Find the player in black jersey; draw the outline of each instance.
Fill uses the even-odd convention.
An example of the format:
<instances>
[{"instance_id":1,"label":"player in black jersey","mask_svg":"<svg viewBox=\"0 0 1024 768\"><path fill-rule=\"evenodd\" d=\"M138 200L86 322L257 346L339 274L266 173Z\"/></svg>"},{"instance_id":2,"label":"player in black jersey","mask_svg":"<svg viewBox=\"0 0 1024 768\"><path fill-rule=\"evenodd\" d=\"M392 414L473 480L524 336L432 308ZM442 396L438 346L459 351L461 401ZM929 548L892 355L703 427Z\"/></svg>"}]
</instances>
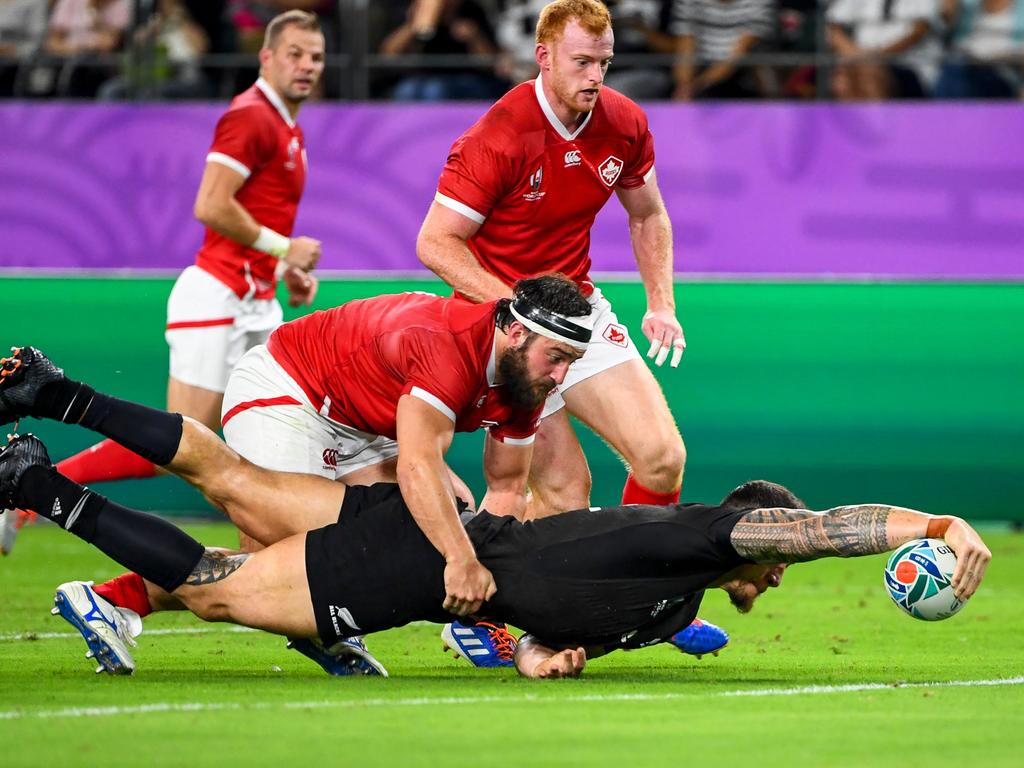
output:
<instances>
[{"instance_id":1,"label":"player in black jersey","mask_svg":"<svg viewBox=\"0 0 1024 768\"><path fill-rule=\"evenodd\" d=\"M51 465L42 442L31 436L16 438L0 453L0 503L37 511L152 582L154 602L164 607L183 606L205 620L228 621L298 638L319 638L326 646L346 637L400 626L414 620L451 621L444 609L444 561L409 514L395 485L347 487L320 477L269 471L246 462L199 422L105 396L78 382L48 373L41 363L33 375L0 372L0 422L27 414L84 424L188 480L257 540L278 541L254 554L209 550L167 521L119 505L60 475ZM787 564L831 556L854 556L884 552L920 536L942 536L959 557L952 584L959 599L971 597L983 577L991 553L964 520L878 504L839 507L819 513L810 511L785 488L760 480L739 487L719 505L622 506L584 509L528 523L487 514L466 515L465 526L481 561L496 576L497 592L481 611L489 618L517 625L528 633L515 653L518 670L528 677L576 676L588 657L619 648L636 648L662 641L692 621L706 588L721 587L741 610L748 610L758 595L780 584ZM79 581L58 590L58 611L70 611L104 669L114 672L131 671L129 628L113 607ZM336 524L288 536L280 509L325 504L340 510Z\"/></svg>"}]
</instances>

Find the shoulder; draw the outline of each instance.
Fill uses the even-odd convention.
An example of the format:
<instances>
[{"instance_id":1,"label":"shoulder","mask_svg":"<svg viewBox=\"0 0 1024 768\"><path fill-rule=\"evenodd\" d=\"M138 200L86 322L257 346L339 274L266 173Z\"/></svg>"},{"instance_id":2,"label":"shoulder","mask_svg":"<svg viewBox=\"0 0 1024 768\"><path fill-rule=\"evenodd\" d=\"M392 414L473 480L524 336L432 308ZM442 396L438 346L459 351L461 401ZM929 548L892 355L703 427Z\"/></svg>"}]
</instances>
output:
<instances>
[{"instance_id":1,"label":"shoulder","mask_svg":"<svg viewBox=\"0 0 1024 768\"><path fill-rule=\"evenodd\" d=\"M473 143L506 150L523 132L542 125L540 121L541 115L533 90L533 82L529 81L516 86L490 107L480 119L464 133L460 140L463 143Z\"/></svg>"},{"instance_id":2,"label":"shoulder","mask_svg":"<svg viewBox=\"0 0 1024 768\"><path fill-rule=\"evenodd\" d=\"M643 109L636 103L623 94L609 87L604 87L601 91L599 106L603 119L612 130L628 135L635 135L647 131L648 122L647 117Z\"/></svg>"}]
</instances>

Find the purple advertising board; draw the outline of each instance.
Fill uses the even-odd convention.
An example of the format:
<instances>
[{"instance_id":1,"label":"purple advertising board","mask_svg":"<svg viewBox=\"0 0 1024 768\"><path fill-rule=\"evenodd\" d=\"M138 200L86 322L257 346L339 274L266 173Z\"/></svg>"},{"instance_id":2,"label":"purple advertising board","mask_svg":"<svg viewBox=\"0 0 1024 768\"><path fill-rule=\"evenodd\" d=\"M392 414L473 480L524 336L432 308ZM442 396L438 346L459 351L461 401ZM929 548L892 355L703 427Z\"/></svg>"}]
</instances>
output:
<instances>
[{"instance_id":1,"label":"purple advertising board","mask_svg":"<svg viewBox=\"0 0 1024 768\"><path fill-rule=\"evenodd\" d=\"M658 105L648 109L657 155L657 177L674 225L676 272L742 276L803 275L1015 279L1024 278L1024 108L1018 105ZM4 233L0 267L72 269L179 269L190 263L203 234L191 210L214 125L224 105L146 106L15 104L0 105L0 232ZM301 113L311 169L295 232L323 240L325 269L381 272L420 270L413 246L449 146L487 107L482 104L422 106L316 103ZM592 252L595 272L635 272L623 208L611 201L596 220Z\"/></svg>"}]
</instances>

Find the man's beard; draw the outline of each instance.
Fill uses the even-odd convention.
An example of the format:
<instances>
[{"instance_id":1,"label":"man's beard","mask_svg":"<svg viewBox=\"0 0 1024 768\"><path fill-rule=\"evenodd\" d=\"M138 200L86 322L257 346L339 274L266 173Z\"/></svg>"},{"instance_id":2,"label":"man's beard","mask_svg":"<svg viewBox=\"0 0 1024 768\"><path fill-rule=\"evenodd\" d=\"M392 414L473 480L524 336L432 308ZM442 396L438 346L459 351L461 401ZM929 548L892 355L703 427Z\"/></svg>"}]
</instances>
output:
<instances>
[{"instance_id":1,"label":"man's beard","mask_svg":"<svg viewBox=\"0 0 1024 768\"><path fill-rule=\"evenodd\" d=\"M745 588L737 590L728 590L728 594L730 601L739 612L744 613L748 613L752 608L757 595L756 589L751 595L751 591Z\"/></svg>"},{"instance_id":2,"label":"man's beard","mask_svg":"<svg viewBox=\"0 0 1024 768\"><path fill-rule=\"evenodd\" d=\"M527 368L526 353L534 339L530 338L518 349L506 349L498 362L498 371L509 398L518 405L532 409L542 404L555 385L554 381L548 378L540 382L534 382L529 379Z\"/></svg>"}]
</instances>

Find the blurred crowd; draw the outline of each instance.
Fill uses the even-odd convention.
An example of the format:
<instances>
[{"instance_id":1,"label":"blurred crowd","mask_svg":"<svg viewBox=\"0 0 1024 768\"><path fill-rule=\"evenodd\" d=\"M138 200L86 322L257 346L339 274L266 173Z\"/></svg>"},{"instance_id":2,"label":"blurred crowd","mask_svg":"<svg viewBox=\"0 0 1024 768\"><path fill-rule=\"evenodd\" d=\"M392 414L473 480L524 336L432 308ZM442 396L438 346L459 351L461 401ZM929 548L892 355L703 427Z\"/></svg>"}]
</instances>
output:
<instances>
[{"instance_id":1,"label":"blurred crowd","mask_svg":"<svg viewBox=\"0 0 1024 768\"><path fill-rule=\"evenodd\" d=\"M267 20L289 7L316 11L324 22L329 56L322 97L429 101L496 98L516 83L535 76L533 28L544 0L0 0L0 98L192 99L224 98L244 88L255 76L255 59ZM608 0L614 23L616 58L605 82L635 99L815 99L860 100L947 98L1007 99L1024 97L1024 0Z\"/></svg>"}]
</instances>

